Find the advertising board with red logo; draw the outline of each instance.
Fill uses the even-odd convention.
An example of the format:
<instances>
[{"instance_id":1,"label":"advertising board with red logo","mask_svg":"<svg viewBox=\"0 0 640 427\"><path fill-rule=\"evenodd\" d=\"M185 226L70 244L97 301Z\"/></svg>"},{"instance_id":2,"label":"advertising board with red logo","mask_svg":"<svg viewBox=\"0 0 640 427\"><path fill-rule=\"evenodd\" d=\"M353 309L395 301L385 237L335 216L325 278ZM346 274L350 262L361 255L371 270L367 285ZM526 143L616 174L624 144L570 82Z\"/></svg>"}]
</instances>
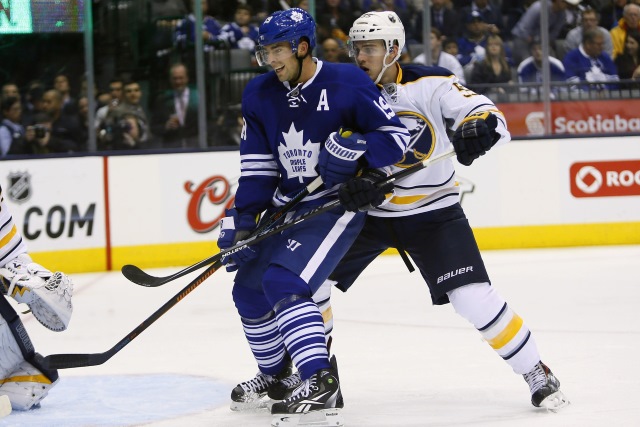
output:
<instances>
[{"instance_id":1,"label":"advertising board with red logo","mask_svg":"<svg viewBox=\"0 0 640 427\"><path fill-rule=\"evenodd\" d=\"M640 100L604 100L602 101L559 101L551 103L551 133L555 135L579 135L640 133ZM542 103L511 103L497 105L505 115L512 136L535 136L544 135L545 126L544 119L544 107Z\"/></svg>"}]
</instances>

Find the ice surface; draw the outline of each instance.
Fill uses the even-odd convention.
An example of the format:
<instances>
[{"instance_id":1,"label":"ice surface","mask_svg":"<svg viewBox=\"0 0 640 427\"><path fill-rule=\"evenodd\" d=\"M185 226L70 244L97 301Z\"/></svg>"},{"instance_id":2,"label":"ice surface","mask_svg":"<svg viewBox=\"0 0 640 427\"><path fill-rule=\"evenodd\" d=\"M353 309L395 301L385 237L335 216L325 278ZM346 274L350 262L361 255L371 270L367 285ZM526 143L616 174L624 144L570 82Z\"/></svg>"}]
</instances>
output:
<instances>
[{"instance_id":1,"label":"ice surface","mask_svg":"<svg viewBox=\"0 0 640 427\"><path fill-rule=\"evenodd\" d=\"M335 325L333 349L338 358L345 402L344 417L347 426L640 426L640 365L637 360L640 349L640 246L540 250L488 251L483 254L494 285L533 332L543 359L561 380L563 390L573 404L555 415L531 407L527 384L496 355L473 328L453 312L451 306L433 307L419 273L409 274L399 257L390 256L378 258L346 295L335 290L333 301ZM60 370L61 380L38 409L27 413L15 411L0 422L0 426L243 426L269 426L269 413L232 413L228 408L228 395L237 382L251 378L257 371L231 300L232 275L220 270L107 362L97 367ZM190 281L194 275L156 289L133 285L118 273L75 274L74 313L68 330L58 334L41 327L29 314L22 317L38 352L44 355L55 353L100 353L112 347ZM150 270L155 275L168 275L179 268Z\"/></svg>"}]
</instances>

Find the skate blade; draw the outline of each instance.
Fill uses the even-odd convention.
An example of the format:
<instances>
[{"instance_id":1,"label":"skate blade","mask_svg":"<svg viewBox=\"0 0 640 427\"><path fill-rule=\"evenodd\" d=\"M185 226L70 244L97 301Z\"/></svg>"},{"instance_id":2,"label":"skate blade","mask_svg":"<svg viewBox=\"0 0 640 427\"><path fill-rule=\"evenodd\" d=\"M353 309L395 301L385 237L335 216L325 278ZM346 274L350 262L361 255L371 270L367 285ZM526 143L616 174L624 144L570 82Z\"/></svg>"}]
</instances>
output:
<instances>
[{"instance_id":1,"label":"skate blade","mask_svg":"<svg viewBox=\"0 0 640 427\"><path fill-rule=\"evenodd\" d=\"M230 408L232 411L239 412L257 412L266 410L270 410L272 405L276 402L266 396L245 402L239 402L231 401Z\"/></svg>"},{"instance_id":2,"label":"skate blade","mask_svg":"<svg viewBox=\"0 0 640 427\"><path fill-rule=\"evenodd\" d=\"M301 414L274 414L272 420L271 427L277 427L337 427L344 426L344 421L339 409L332 408L330 409L319 410Z\"/></svg>"},{"instance_id":3,"label":"skate blade","mask_svg":"<svg viewBox=\"0 0 640 427\"><path fill-rule=\"evenodd\" d=\"M548 396L540 403L540 407L545 409L551 412L557 412L561 409L569 405L570 401L566 397L560 390Z\"/></svg>"},{"instance_id":4,"label":"skate blade","mask_svg":"<svg viewBox=\"0 0 640 427\"><path fill-rule=\"evenodd\" d=\"M2 418L9 415L12 411L12 407L9 398L5 395L1 395L0 398L0 418Z\"/></svg>"}]
</instances>

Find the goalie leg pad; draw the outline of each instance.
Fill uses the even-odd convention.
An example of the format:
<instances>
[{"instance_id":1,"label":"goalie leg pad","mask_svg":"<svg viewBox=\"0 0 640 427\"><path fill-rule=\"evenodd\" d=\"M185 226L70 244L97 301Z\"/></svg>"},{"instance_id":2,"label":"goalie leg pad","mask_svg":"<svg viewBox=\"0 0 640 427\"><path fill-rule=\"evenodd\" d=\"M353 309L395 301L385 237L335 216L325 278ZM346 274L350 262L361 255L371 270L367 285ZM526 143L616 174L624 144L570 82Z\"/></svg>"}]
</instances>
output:
<instances>
[{"instance_id":1,"label":"goalie leg pad","mask_svg":"<svg viewBox=\"0 0 640 427\"><path fill-rule=\"evenodd\" d=\"M60 381L58 377L53 381L40 371L28 362L23 360L14 371L0 381L0 395L7 395L14 410L26 411L36 407L42 399L46 397L50 389Z\"/></svg>"},{"instance_id":2,"label":"goalie leg pad","mask_svg":"<svg viewBox=\"0 0 640 427\"><path fill-rule=\"evenodd\" d=\"M0 274L3 286L7 291L7 295L12 296L17 302L27 304L38 321L44 326L54 331L64 331L68 326L73 309L71 300L73 292L73 285L69 277L60 272L52 273L40 265L31 261L30 257L26 254L21 254L13 260L7 263L4 268L0 269Z\"/></svg>"}]
</instances>

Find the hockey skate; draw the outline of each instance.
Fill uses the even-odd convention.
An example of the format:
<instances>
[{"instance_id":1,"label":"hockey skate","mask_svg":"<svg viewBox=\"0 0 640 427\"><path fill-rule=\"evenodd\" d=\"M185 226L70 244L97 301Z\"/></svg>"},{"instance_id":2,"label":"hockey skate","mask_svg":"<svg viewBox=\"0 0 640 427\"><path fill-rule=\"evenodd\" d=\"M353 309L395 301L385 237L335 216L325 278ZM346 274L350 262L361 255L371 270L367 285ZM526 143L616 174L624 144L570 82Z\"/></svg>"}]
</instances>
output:
<instances>
[{"instance_id":1,"label":"hockey skate","mask_svg":"<svg viewBox=\"0 0 640 427\"><path fill-rule=\"evenodd\" d=\"M341 404L340 386L336 369L322 369L303 382L295 389L290 397L281 402L274 403L270 410L273 416L271 426L276 427L303 426L343 426L344 424L340 411L339 400Z\"/></svg>"},{"instance_id":2,"label":"hockey skate","mask_svg":"<svg viewBox=\"0 0 640 427\"><path fill-rule=\"evenodd\" d=\"M243 411L260 409L265 408L269 408L274 401L279 399L270 398L268 394L270 388L277 384L283 379L290 377L292 372L292 367L290 359L287 364L278 375L269 375L259 372L253 379L240 383L232 390L231 397L231 402L230 409L234 411Z\"/></svg>"},{"instance_id":3,"label":"hockey skate","mask_svg":"<svg viewBox=\"0 0 640 427\"><path fill-rule=\"evenodd\" d=\"M560 390L560 382L546 365L540 361L534 367L529 373L523 375L530 388L532 406L544 408L550 411L555 412L571 403Z\"/></svg>"}]
</instances>

